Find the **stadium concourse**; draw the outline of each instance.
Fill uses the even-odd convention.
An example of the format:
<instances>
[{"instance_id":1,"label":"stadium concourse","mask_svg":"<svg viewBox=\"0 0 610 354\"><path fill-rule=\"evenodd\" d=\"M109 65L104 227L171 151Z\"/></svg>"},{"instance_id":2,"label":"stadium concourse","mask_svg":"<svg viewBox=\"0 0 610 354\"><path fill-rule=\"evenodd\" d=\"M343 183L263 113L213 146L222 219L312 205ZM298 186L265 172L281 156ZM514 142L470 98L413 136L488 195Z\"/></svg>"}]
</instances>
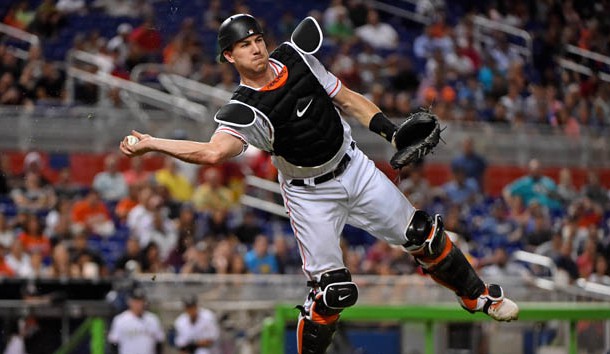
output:
<instances>
[{"instance_id":1,"label":"stadium concourse","mask_svg":"<svg viewBox=\"0 0 610 354\"><path fill-rule=\"evenodd\" d=\"M232 13L251 13L264 20L265 38L270 49L287 38L301 18L311 14L323 25L326 38L319 58L348 86L366 94L389 116L399 118L421 107L429 107L445 121L466 130L473 125L591 142L591 146L604 145L610 130L610 83L600 79L610 73L609 61L588 59L577 62L595 75L586 75L560 69L553 57L569 45L609 56L607 1L419 1L394 4L430 20L427 26L374 8L367 1L272 2L268 1L29 0L0 2L0 18L4 24L38 35L41 43L27 48L10 36L0 36L0 107L53 116L53 110L98 105L100 88L79 81L74 88L66 84L65 61L69 51L75 48L100 57L101 70L129 80L133 68L142 63L164 64L168 71L229 91L239 83L231 68L216 63L216 31L222 20ZM284 219L239 204L247 175L273 180L277 177L267 155L253 153L247 161L236 161L217 168L197 168L157 156L128 160L117 155L117 151L26 151L17 144L0 152L0 277L45 279L113 278L134 264L139 272L240 274L273 272L285 274L301 273L300 261L290 227ZM581 278L610 286L610 195L610 164L606 161L553 165L539 156L527 156L527 163L519 165L497 162L478 149L476 134L461 141L463 151L454 151L450 163L428 161L394 172L385 161L375 161L419 208L444 214L446 228L457 233L474 266L484 275L517 275L535 271L509 257L517 249L551 257L570 284ZM400 250L393 249L354 228L346 228L344 247L347 264L353 274L401 275L418 273L418 267ZM527 30L534 39L530 58L515 51L508 36L496 33L483 49L475 41L474 15ZM113 108L127 108L117 88L103 92Z\"/></svg>"}]
</instances>

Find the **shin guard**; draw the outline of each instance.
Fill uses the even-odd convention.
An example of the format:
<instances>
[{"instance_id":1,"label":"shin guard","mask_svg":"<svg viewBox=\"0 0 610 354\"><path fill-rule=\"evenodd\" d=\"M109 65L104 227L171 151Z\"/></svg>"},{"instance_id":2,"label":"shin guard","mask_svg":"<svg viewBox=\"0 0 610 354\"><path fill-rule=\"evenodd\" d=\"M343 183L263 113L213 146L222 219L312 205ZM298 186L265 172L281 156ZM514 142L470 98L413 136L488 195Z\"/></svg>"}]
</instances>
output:
<instances>
[{"instance_id":1,"label":"shin guard","mask_svg":"<svg viewBox=\"0 0 610 354\"><path fill-rule=\"evenodd\" d=\"M298 354L324 354L331 343L336 328L336 324L339 318L339 311L331 315L323 315L316 311L317 301L314 301L311 305L310 311L306 311L304 307L298 307L301 311L298 322L297 329L297 342ZM315 299L319 301L321 299Z\"/></svg>"},{"instance_id":2,"label":"shin guard","mask_svg":"<svg viewBox=\"0 0 610 354\"><path fill-rule=\"evenodd\" d=\"M297 342L298 354L325 354L327 349L331 344L334 333L336 330L336 321L331 324L325 324L317 323L304 316L300 316L298 321L297 330Z\"/></svg>"},{"instance_id":3,"label":"shin guard","mask_svg":"<svg viewBox=\"0 0 610 354\"><path fill-rule=\"evenodd\" d=\"M473 299L475 299L485 291L485 285L463 254L447 237L445 249L437 258L421 257L416 257L417 260L435 281L453 290L458 296Z\"/></svg>"},{"instance_id":4,"label":"shin guard","mask_svg":"<svg viewBox=\"0 0 610 354\"><path fill-rule=\"evenodd\" d=\"M433 219L425 212L418 210L413 217L406 234L408 241L403 246L408 252L412 254L425 271L430 274L435 281L453 290L458 296L471 299L476 298L486 290L485 285L463 254L451 241L445 232L441 217L437 214Z\"/></svg>"}]
</instances>

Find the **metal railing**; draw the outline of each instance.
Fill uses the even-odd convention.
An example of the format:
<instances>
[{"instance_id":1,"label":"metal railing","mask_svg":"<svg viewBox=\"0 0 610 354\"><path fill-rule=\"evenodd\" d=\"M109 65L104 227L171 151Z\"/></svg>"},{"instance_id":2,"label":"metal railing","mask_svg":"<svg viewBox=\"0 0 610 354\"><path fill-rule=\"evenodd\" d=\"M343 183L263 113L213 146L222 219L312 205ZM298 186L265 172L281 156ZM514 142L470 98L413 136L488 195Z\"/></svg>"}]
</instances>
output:
<instances>
[{"instance_id":1,"label":"metal railing","mask_svg":"<svg viewBox=\"0 0 610 354\"><path fill-rule=\"evenodd\" d=\"M519 45L515 43L511 43L510 46L518 51L522 55L525 57L527 62L531 64L533 49L533 40L531 35L528 31L500 22L491 20L482 16L475 15L477 16L473 16L473 22L475 26L475 30L474 34L476 42L492 45L496 41L485 31L499 31L512 36L518 37L524 41L524 45Z\"/></svg>"},{"instance_id":2,"label":"metal railing","mask_svg":"<svg viewBox=\"0 0 610 354\"><path fill-rule=\"evenodd\" d=\"M231 92L190 79L184 77L176 74L161 73L159 76L160 80L164 79L167 80L177 87L188 97L194 98L198 100L206 101L210 101L214 100L224 102L229 101L232 95Z\"/></svg>"},{"instance_id":3,"label":"metal railing","mask_svg":"<svg viewBox=\"0 0 610 354\"><path fill-rule=\"evenodd\" d=\"M215 128L214 124L205 122L203 123L161 110L147 110L146 118L136 119L132 110L124 108L89 106L63 107L42 107L29 110L22 107L0 107L0 150L15 151L28 151L32 150L59 153L103 153L117 150L118 144L128 132L134 129L160 137L172 137L175 131L179 129L189 132L189 138L195 140L204 140L209 139Z\"/></svg>"},{"instance_id":4,"label":"metal railing","mask_svg":"<svg viewBox=\"0 0 610 354\"><path fill-rule=\"evenodd\" d=\"M3 23L0 23L0 33L3 33L18 40L29 43L30 46L40 46L40 41L39 37L35 35L25 31L7 25ZM23 50L19 48L12 48L13 51L16 57L21 58L19 59L27 60L29 56L28 52Z\"/></svg>"},{"instance_id":5,"label":"metal railing","mask_svg":"<svg viewBox=\"0 0 610 354\"><path fill-rule=\"evenodd\" d=\"M67 69L68 76L87 82L119 89L127 92L139 101L160 109L174 112L188 117L198 121L210 121L211 119L208 109L202 105L188 100L182 97L178 97L131 81L116 77L106 73L100 72L94 74L84 70L71 67Z\"/></svg>"},{"instance_id":6,"label":"metal railing","mask_svg":"<svg viewBox=\"0 0 610 354\"><path fill-rule=\"evenodd\" d=\"M155 72L160 84L172 94L200 102L210 103L216 106L223 104L230 100L232 92L216 87L205 84L171 72L165 64L147 63L135 65L132 71L130 77L133 82L141 82L144 74L148 72Z\"/></svg>"},{"instance_id":7,"label":"metal railing","mask_svg":"<svg viewBox=\"0 0 610 354\"><path fill-rule=\"evenodd\" d=\"M577 63L571 60L564 57L557 57L556 60L559 66L566 70L572 71L577 73L582 74L589 76L598 75L599 79L600 79L606 82L610 82L610 74L602 72L595 72L587 66Z\"/></svg>"},{"instance_id":8,"label":"metal railing","mask_svg":"<svg viewBox=\"0 0 610 354\"><path fill-rule=\"evenodd\" d=\"M242 195L240 200L241 204L249 207L267 212L286 218L288 218L284 205L269 201L275 198L262 198L259 196L255 196L247 194ZM268 192L278 194L282 193L279 183L254 176L250 175L245 177L246 193L252 193L254 194L262 192Z\"/></svg>"},{"instance_id":9,"label":"metal railing","mask_svg":"<svg viewBox=\"0 0 610 354\"><path fill-rule=\"evenodd\" d=\"M610 66L610 57L600 54L600 53L581 48L578 47L571 44L566 44L564 48L566 51L568 53L599 62L603 63Z\"/></svg>"},{"instance_id":10,"label":"metal railing","mask_svg":"<svg viewBox=\"0 0 610 354\"><path fill-rule=\"evenodd\" d=\"M370 0L365 3L373 8L389 13L393 15L399 16L412 21L418 23L426 25L430 23L431 19L416 12L407 10L402 8L379 1L374 0Z\"/></svg>"},{"instance_id":11,"label":"metal railing","mask_svg":"<svg viewBox=\"0 0 610 354\"><path fill-rule=\"evenodd\" d=\"M58 107L29 110L24 107L0 107L0 149L38 149L46 152L49 147L44 141L87 137L88 144L80 147L89 151L92 146L103 146L108 134L105 130L126 132L138 126L153 127L157 133L167 134L162 125L167 124L177 128L181 125L190 132L189 137L196 139L208 139L218 125L212 118L212 113L204 113L202 105L128 81L105 75L99 75L75 69L72 73L98 83L102 80L108 80L124 91L130 90L129 95L136 97L152 91L156 98L163 96L166 101L151 98L150 103L164 110L153 109L145 110L146 118L134 119L134 110L118 109L111 107ZM494 125L482 122L466 126L458 123L442 121L441 125L448 126L442 137L447 144L438 144L436 151L425 159L432 163L448 163L455 157L466 137L476 137L476 151L485 151L485 157L490 164L524 166L534 156L545 166L609 168L610 164L610 145L605 137L606 132L600 129L592 130L581 127L581 136L569 137L549 126L525 125L519 128ZM359 147L372 159L386 161L393 155L394 148L354 120L348 119L352 129L352 134ZM77 151L78 146L64 143L59 151ZM202 119L184 119L181 115L190 114ZM96 119L68 119L72 117ZM195 110L189 110L187 106L194 106ZM146 102L145 97L138 100ZM63 127L70 126L70 131Z\"/></svg>"},{"instance_id":12,"label":"metal railing","mask_svg":"<svg viewBox=\"0 0 610 354\"><path fill-rule=\"evenodd\" d=\"M135 116L143 120L150 119L148 111L142 108L141 103L163 110L179 114L200 122L211 121L210 112L206 106L171 93L167 93L138 83L110 75L105 65L105 61L98 56L87 52L72 49L67 56L66 63L68 102L74 102L75 79L95 84L100 87L98 101L100 105L107 106L108 88L120 89L122 99ZM95 67L94 73L83 69L78 63L83 63Z\"/></svg>"}]
</instances>

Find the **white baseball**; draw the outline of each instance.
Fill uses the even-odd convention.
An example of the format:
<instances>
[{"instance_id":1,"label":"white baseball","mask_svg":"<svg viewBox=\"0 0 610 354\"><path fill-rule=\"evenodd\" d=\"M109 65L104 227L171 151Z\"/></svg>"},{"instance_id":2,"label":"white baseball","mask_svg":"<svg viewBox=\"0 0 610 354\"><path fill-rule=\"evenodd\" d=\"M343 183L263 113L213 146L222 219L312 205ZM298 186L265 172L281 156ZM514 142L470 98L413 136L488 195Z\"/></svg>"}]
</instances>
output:
<instances>
[{"instance_id":1,"label":"white baseball","mask_svg":"<svg viewBox=\"0 0 610 354\"><path fill-rule=\"evenodd\" d=\"M133 145L139 142L139 139L136 137L132 135L128 135L127 138L127 144L129 145Z\"/></svg>"}]
</instances>

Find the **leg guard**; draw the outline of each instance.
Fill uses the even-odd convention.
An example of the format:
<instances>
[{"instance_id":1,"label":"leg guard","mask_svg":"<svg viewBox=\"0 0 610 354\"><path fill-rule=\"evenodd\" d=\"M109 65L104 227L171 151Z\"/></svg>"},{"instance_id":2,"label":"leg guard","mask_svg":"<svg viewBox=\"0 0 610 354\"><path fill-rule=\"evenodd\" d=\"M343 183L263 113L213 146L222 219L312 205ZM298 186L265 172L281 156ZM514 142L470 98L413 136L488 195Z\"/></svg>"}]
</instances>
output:
<instances>
[{"instance_id":1,"label":"leg guard","mask_svg":"<svg viewBox=\"0 0 610 354\"><path fill-rule=\"evenodd\" d=\"M476 273L459 248L456 247L446 235L441 217L437 215L433 218L424 211L419 210L415 213L406 233L407 241L402 247L413 255L417 261L432 277L437 282L451 289L460 297L475 299L485 291L485 285Z\"/></svg>"},{"instance_id":2,"label":"leg guard","mask_svg":"<svg viewBox=\"0 0 610 354\"><path fill-rule=\"evenodd\" d=\"M352 306L356 303L358 296L358 289L355 283L351 282L351 274L346 268L323 273L318 282L308 282L308 285L312 287L304 306L296 306L301 312L298 323L297 332L297 345L299 354L324 354L332 341L332 337L336 329L336 323L339 318L339 314L344 308Z\"/></svg>"}]
</instances>

